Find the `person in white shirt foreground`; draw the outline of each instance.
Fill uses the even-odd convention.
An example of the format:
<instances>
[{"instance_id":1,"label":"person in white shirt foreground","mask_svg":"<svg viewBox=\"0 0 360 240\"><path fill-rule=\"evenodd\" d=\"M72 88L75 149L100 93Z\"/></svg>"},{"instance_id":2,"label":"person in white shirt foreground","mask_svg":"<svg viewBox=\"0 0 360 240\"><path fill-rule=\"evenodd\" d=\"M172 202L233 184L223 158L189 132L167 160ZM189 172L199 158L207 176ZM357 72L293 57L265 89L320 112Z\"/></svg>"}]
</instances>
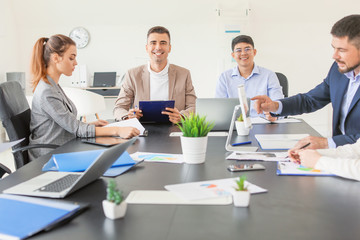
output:
<instances>
[{"instance_id":1,"label":"person in white shirt foreground","mask_svg":"<svg viewBox=\"0 0 360 240\"><path fill-rule=\"evenodd\" d=\"M360 182L360 139L354 144L349 144L338 147L336 149L298 150L292 152L290 156L292 161L299 163L304 166L330 172L334 174L342 177L356 180Z\"/></svg>"}]
</instances>

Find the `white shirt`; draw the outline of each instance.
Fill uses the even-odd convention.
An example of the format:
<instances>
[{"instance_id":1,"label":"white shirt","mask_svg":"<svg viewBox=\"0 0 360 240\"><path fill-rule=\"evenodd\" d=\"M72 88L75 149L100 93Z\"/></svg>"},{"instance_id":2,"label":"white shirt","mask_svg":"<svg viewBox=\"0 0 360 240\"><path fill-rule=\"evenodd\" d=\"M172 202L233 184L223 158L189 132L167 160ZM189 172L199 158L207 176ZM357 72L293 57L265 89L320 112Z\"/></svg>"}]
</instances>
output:
<instances>
[{"instance_id":1,"label":"white shirt","mask_svg":"<svg viewBox=\"0 0 360 240\"><path fill-rule=\"evenodd\" d=\"M148 64L148 70L150 74L150 100L169 100L169 76L168 78L169 61L167 64L164 69L160 72L158 73L151 70L150 65L150 61Z\"/></svg>"}]
</instances>

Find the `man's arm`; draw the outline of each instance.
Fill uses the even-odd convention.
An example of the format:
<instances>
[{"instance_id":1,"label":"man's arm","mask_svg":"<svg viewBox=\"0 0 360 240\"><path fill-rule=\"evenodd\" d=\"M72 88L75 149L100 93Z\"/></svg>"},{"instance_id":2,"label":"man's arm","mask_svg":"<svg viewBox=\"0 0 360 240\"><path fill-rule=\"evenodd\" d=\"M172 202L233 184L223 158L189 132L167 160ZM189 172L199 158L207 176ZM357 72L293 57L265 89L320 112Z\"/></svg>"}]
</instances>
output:
<instances>
[{"instance_id":1,"label":"man's arm","mask_svg":"<svg viewBox=\"0 0 360 240\"><path fill-rule=\"evenodd\" d=\"M185 109L181 111L180 110L180 114L188 115L191 112L195 112L196 96L194 86L193 87L191 76L189 71L188 74L186 78L186 82L185 97Z\"/></svg>"},{"instance_id":2,"label":"man's arm","mask_svg":"<svg viewBox=\"0 0 360 240\"><path fill-rule=\"evenodd\" d=\"M113 113L116 120L121 120L122 118L123 117L128 115L128 112L133 103L135 95L134 92L134 86L133 86L129 72L127 72L117 99L115 103L115 106L113 110Z\"/></svg>"}]
</instances>

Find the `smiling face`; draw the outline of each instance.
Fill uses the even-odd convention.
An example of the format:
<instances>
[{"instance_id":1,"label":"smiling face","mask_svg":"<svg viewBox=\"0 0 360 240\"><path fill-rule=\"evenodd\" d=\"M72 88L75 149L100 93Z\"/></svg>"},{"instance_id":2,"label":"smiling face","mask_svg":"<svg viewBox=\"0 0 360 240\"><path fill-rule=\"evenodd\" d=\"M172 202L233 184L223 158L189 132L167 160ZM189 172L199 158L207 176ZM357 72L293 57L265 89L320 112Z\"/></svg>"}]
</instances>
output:
<instances>
[{"instance_id":1,"label":"smiling face","mask_svg":"<svg viewBox=\"0 0 360 240\"><path fill-rule=\"evenodd\" d=\"M162 65L165 67L167 63L167 57L171 50L170 40L168 35L165 33L151 33L148 37L147 41L146 50L149 55L151 65L155 64L158 65Z\"/></svg>"},{"instance_id":2,"label":"smiling face","mask_svg":"<svg viewBox=\"0 0 360 240\"><path fill-rule=\"evenodd\" d=\"M337 62L339 72L344 73L351 71L355 71L354 72L356 76L360 71L360 49L358 49L355 45L348 41L348 37L337 37L333 36L332 42L332 46L334 49L333 59Z\"/></svg>"},{"instance_id":3,"label":"smiling face","mask_svg":"<svg viewBox=\"0 0 360 240\"><path fill-rule=\"evenodd\" d=\"M63 74L67 76L71 76L73 71L74 71L75 67L77 64L76 58L77 54L76 46L74 45L70 45L69 47L62 56L55 54L54 59L57 71L61 74Z\"/></svg>"},{"instance_id":4,"label":"smiling face","mask_svg":"<svg viewBox=\"0 0 360 240\"><path fill-rule=\"evenodd\" d=\"M256 49L253 48L251 44L243 42L236 44L233 51L231 55L236 61L240 69L241 68L247 68L251 67L252 68L254 64L254 58L256 54Z\"/></svg>"}]
</instances>

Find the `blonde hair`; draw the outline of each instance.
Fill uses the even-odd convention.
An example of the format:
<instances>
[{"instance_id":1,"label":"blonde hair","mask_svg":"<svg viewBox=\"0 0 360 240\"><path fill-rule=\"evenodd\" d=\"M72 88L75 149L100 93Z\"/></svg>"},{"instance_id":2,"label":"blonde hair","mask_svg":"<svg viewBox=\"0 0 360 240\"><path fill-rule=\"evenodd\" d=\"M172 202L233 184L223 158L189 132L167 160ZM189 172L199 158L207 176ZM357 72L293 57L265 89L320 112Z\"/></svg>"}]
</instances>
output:
<instances>
[{"instance_id":1,"label":"blonde hair","mask_svg":"<svg viewBox=\"0 0 360 240\"><path fill-rule=\"evenodd\" d=\"M41 37L43 38L38 39L33 48L32 56L31 61L31 72L33 76L31 81L31 85L34 92L38 84L41 79L49 84L49 82L46 76L47 74L47 68L49 65L51 54L55 53L61 56L66 52L71 45L76 45L74 41L70 38L64 35L59 34L51 36L50 38Z\"/></svg>"}]
</instances>

